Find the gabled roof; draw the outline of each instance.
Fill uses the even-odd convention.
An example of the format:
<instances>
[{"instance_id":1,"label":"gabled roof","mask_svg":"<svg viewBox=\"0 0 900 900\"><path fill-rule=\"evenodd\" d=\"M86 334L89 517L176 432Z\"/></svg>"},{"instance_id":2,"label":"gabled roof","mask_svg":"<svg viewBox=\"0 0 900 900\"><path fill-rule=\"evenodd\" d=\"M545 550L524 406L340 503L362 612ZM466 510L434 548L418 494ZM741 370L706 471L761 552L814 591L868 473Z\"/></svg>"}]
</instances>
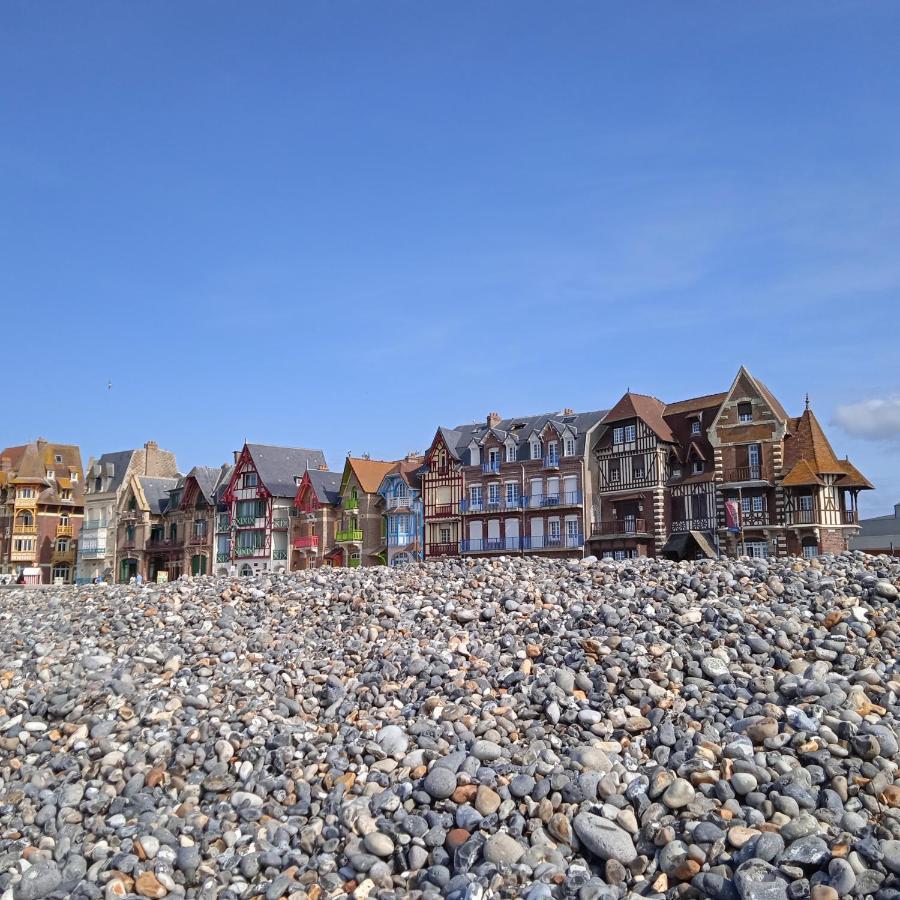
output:
<instances>
[{"instance_id":1,"label":"gabled roof","mask_svg":"<svg viewBox=\"0 0 900 900\"><path fill-rule=\"evenodd\" d=\"M293 448L248 443L246 447L252 459L260 480L271 495L279 497L294 497L296 492L295 476L301 476L308 470L326 468L325 454L319 449Z\"/></svg>"},{"instance_id":2,"label":"gabled roof","mask_svg":"<svg viewBox=\"0 0 900 900\"><path fill-rule=\"evenodd\" d=\"M420 456L408 457L395 463L391 469L384 475L379 490L383 488L386 481L390 478L397 478L401 480L410 487L418 491L421 487L421 473L424 457Z\"/></svg>"},{"instance_id":3,"label":"gabled roof","mask_svg":"<svg viewBox=\"0 0 900 900\"><path fill-rule=\"evenodd\" d=\"M340 496L341 474L329 471L315 470L310 470L305 474L309 479L311 488L320 504L335 506L340 503Z\"/></svg>"},{"instance_id":4,"label":"gabled roof","mask_svg":"<svg viewBox=\"0 0 900 900\"><path fill-rule=\"evenodd\" d=\"M783 486L804 486L814 484L820 485L824 483L816 474L808 461L804 459L802 459L795 464L784 478L782 482Z\"/></svg>"},{"instance_id":5,"label":"gabled roof","mask_svg":"<svg viewBox=\"0 0 900 900\"><path fill-rule=\"evenodd\" d=\"M682 414L720 406L728 394L724 392L721 392L666 404L664 412L665 416Z\"/></svg>"},{"instance_id":6,"label":"gabled roof","mask_svg":"<svg viewBox=\"0 0 900 900\"><path fill-rule=\"evenodd\" d=\"M663 417L666 407L664 403L657 398L647 395L637 394L629 391L625 393L604 418L604 424L609 425L619 421L634 418L640 418L660 439L672 443L675 439L670 427Z\"/></svg>"},{"instance_id":7,"label":"gabled roof","mask_svg":"<svg viewBox=\"0 0 900 900\"><path fill-rule=\"evenodd\" d=\"M361 458L347 457L344 474L341 481L342 489L349 471L353 472L360 487L366 493L375 493L381 484L382 480L389 470L394 466L396 462Z\"/></svg>"},{"instance_id":8,"label":"gabled roof","mask_svg":"<svg viewBox=\"0 0 900 900\"><path fill-rule=\"evenodd\" d=\"M93 461L93 465L100 465L101 473L104 478L110 475L112 480L106 490L112 492L117 491L124 481L130 464L136 451L132 450L103 453L98 459Z\"/></svg>"}]
</instances>

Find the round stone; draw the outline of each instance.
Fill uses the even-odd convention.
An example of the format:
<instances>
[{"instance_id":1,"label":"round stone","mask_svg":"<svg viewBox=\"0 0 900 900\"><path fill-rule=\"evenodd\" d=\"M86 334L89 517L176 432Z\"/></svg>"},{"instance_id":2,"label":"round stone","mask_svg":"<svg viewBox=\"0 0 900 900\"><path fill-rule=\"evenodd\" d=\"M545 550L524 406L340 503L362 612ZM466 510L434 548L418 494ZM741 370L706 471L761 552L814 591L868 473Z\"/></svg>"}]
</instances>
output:
<instances>
[{"instance_id":1,"label":"round stone","mask_svg":"<svg viewBox=\"0 0 900 900\"><path fill-rule=\"evenodd\" d=\"M457 784L457 780L456 776L450 769L440 766L434 766L425 777L423 784L424 789L433 799L445 799L450 797L456 788Z\"/></svg>"}]
</instances>

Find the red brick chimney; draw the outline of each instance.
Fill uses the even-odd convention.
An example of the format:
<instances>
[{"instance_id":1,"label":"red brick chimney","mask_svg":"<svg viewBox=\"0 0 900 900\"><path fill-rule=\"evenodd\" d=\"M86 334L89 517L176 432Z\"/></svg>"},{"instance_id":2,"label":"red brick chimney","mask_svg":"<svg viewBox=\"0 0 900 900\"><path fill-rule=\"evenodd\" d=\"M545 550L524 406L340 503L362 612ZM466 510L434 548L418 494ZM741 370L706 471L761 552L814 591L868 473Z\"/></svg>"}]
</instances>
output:
<instances>
[{"instance_id":1,"label":"red brick chimney","mask_svg":"<svg viewBox=\"0 0 900 900\"><path fill-rule=\"evenodd\" d=\"M487 427L490 429L496 427L502 419L499 413L495 412L492 412L487 415L486 420Z\"/></svg>"}]
</instances>

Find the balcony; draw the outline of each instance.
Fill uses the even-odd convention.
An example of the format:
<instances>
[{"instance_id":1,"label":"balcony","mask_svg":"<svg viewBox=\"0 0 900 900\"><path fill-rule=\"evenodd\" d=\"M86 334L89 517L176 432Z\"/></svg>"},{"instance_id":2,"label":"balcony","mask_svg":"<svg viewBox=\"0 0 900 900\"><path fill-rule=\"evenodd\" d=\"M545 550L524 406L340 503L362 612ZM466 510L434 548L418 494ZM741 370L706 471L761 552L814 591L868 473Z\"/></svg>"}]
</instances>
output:
<instances>
[{"instance_id":1,"label":"balcony","mask_svg":"<svg viewBox=\"0 0 900 900\"><path fill-rule=\"evenodd\" d=\"M191 533L189 540L190 545L194 546L201 545L208 543L208 534L205 532L201 533Z\"/></svg>"},{"instance_id":2,"label":"balcony","mask_svg":"<svg viewBox=\"0 0 900 900\"><path fill-rule=\"evenodd\" d=\"M32 535L37 533L37 528L36 524L25 524L17 522L14 522L12 529L13 534L25 534Z\"/></svg>"},{"instance_id":3,"label":"balcony","mask_svg":"<svg viewBox=\"0 0 900 900\"><path fill-rule=\"evenodd\" d=\"M180 549L183 545L183 541L176 539L151 539L146 542L145 549L151 552L162 552Z\"/></svg>"},{"instance_id":4,"label":"balcony","mask_svg":"<svg viewBox=\"0 0 900 900\"><path fill-rule=\"evenodd\" d=\"M264 557L267 556L265 547L254 547L237 547L234 549L234 553L237 558Z\"/></svg>"},{"instance_id":5,"label":"balcony","mask_svg":"<svg viewBox=\"0 0 900 900\"><path fill-rule=\"evenodd\" d=\"M37 504L37 497L26 497L16 496L14 502L15 507L20 508L36 508Z\"/></svg>"},{"instance_id":6,"label":"balcony","mask_svg":"<svg viewBox=\"0 0 900 900\"><path fill-rule=\"evenodd\" d=\"M121 550L134 550L136 547L136 543L135 538L126 538L121 544Z\"/></svg>"},{"instance_id":7,"label":"balcony","mask_svg":"<svg viewBox=\"0 0 900 900\"><path fill-rule=\"evenodd\" d=\"M88 532L104 530L108 528L108 523L104 521L92 520L83 523L81 531L83 535Z\"/></svg>"},{"instance_id":8,"label":"balcony","mask_svg":"<svg viewBox=\"0 0 900 900\"><path fill-rule=\"evenodd\" d=\"M68 525L58 524L56 528L56 536L59 537L65 536L66 537L72 537L74 534L74 526Z\"/></svg>"},{"instance_id":9,"label":"balcony","mask_svg":"<svg viewBox=\"0 0 900 900\"><path fill-rule=\"evenodd\" d=\"M343 508L347 510L358 510L359 506L359 502L358 498L349 498L343 504Z\"/></svg>"},{"instance_id":10,"label":"balcony","mask_svg":"<svg viewBox=\"0 0 900 900\"><path fill-rule=\"evenodd\" d=\"M740 523L742 528L764 527L776 524L774 517L768 510L746 512L742 510L740 517ZM812 516L816 514L811 511Z\"/></svg>"},{"instance_id":11,"label":"balcony","mask_svg":"<svg viewBox=\"0 0 900 900\"><path fill-rule=\"evenodd\" d=\"M743 483L766 482L770 481L771 475L765 466L756 464L724 470L724 483Z\"/></svg>"},{"instance_id":12,"label":"balcony","mask_svg":"<svg viewBox=\"0 0 900 900\"><path fill-rule=\"evenodd\" d=\"M475 553L498 552L513 550L518 550L520 546L520 541L519 537L503 538L469 539L460 542L460 552L465 553Z\"/></svg>"},{"instance_id":13,"label":"balcony","mask_svg":"<svg viewBox=\"0 0 900 900\"><path fill-rule=\"evenodd\" d=\"M249 516L236 516L234 519L234 523L237 528L265 528L265 517Z\"/></svg>"},{"instance_id":14,"label":"balcony","mask_svg":"<svg viewBox=\"0 0 900 900\"><path fill-rule=\"evenodd\" d=\"M392 532L388 532L387 537L387 545L391 547L405 547L417 542L419 536L414 533Z\"/></svg>"},{"instance_id":15,"label":"balcony","mask_svg":"<svg viewBox=\"0 0 900 900\"><path fill-rule=\"evenodd\" d=\"M14 550L10 552L10 559L14 562L29 562L34 560L35 556L35 550L21 551Z\"/></svg>"},{"instance_id":16,"label":"balcony","mask_svg":"<svg viewBox=\"0 0 900 900\"><path fill-rule=\"evenodd\" d=\"M841 519L843 524L848 525L859 525L858 512L854 510L841 510Z\"/></svg>"},{"instance_id":17,"label":"balcony","mask_svg":"<svg viewBox=\"0 0 900 900\"><path fill-rule=\"evenodd\" d=\"M363 539L363 531L360 529L344 529L336 532L335 539L337 543L361 543Z\"/></svg>"},{"instance_id":18,"label":"balcony","mask_svg":"<svg viewBox=\"0 0 900 900\"><path fill-rule=\"evenodd\" d=\"M500 472L501 463L499 459L491 460L482 464L482 472L486 474L496 474Z\"/></svg>"},{"instance_id":19,"label":"balcony","mask_svg":"<svg viewBox=\"0 0 900 900\"><path fill-rule=\"evenodd\" d=\"M813 509L796 509L787 513L787 517L793 525L810 525L819 522L819 513Z\"/></svg>"},{"instance_id":20,"label":"balcony","mask_svg":"<svg viewBox=\"0 0 900 900\"><path fill-rule=\"evenodd\" d=\"M54 550L52 556L53 562L74 562L75 558L75 553L74 549L70 549L66 550Z\"/></svg>"},{"instance_id":21,"label":"balcony","mask_svg":"<svg viewBox=\"0 0 900 900\"><path fill-rule=\"evenodd\" d=\"M584 543L584 536L580 532L576 534L557 535L525 536L521 538L522 550L535 551L548 550L577 549L582 547Z\"/></svg>"},{"instance_id":22,"label":"balcony","mask_svg":"<svg viewBox=\"0 0 900 900\"><path fill-rule=\"evenodd\" d=\"M217 532L222 533L231 531L231 521L229 517L220 517L217 519L216 528Z\"/></svg>"},{"instance_id":23,"label":"balcony","mask_svg":"<svg viewBox=\"0 0 900 900\"><path fill-rule=\"evenodd\" d=\"M386 507L388 510L399 509L406 509L411 508L412 503L414 502L412 496L406 495L408 496L393 496L387 498Z\"/></svg>"},{"instance_id":24,"label":"balcony","mask_svg":"<svg viewBox=\"0 0 900 900\"><path fill-rule=\"evenodd\" d=\"M230 561L230 553L222 553L220 552L216 554L216 563L226 563Z\"/></svg>"},{"instance_id":25,"label":"balcony","mask_svg":"<svg viewBox=\"0 0 900 900\"><path fill-rule=\"evenodd\" d=\"M671 532L706 531L715 530L717 527L717 520L713 517L702 517L684 520L672 521Z\"/></svg>"},{"instance_id":26,"label":"balcony","mask_svg":"<svg viewBox=\"0 0 900 900\"><path fill-rule=\"evenodd\" d=\"M294 548L300 550L316 550L318 547L318 536L313 535L311 536L299 537L294 539L292 543Z\"/></svg>"},{"instance_id":27,"label":"balcony","mask_svg":"<svg viewBox=\"0 0 900 900\"><path fill-rule=\"evenodd\" d=\"M273 551L272 556L273 560L279 561L287 559L287 549L277 549Z\"/></svg>"},{"instance_id":28,"label":"balcony","mask_svg":"<svg viewBox=\"0 0 900 900\"><path fill-rule=\"evenodd\" d=\"M92 542L90 543L82 542L79 551L83 559L90 559L104 557L107 551L106 543Z\"/></svg>"},{"instance_id":29,"label":"balcony","mask_svg":"<svg viewBox=\"0 0 900 900\"><path fill-rule=\"evenodd\" d=\"M603 521L595 523L592 532L592 537L613 537L649 534L645 520L631 516L627 516L619 519Z\"/></svg>"},{"instance_id":30,"label":"balcony","mask_svg":"<svg viewBox=\"0 0 900 900\"><path fill-rule=\"evenodd\" d=\"M563 492L555 494L540 495L524 498L527 501L525 505L531 508L540 508L564 506L574 506L582 504L582 494L579 490L572 492Z\"/></svg>"},{"instance_id":31,"label":"balcony","mask_svg":"<svg viewBox=\"0 0 900 900\"><path fill-rule=\"evenodd\" d=\"M457 515L457 507L453 503L449 504L438 504L432 508L429 514L429 518L445 518Z\"/></svg>"},{"instance_id":32,"label":"balcony","mask_svg":"<svg viewBox=\"0 0 900 900\"><path fill-rule=\"evenodd\" d=\"M277 518L272 520L272 530L286 530L289 526L290 522L289 518Z\"/></svg>"},{"instance_id":33,"label":"balcony","mask_svg":"<svg viewBox=\"0 0 900 900\"><path fill-rule=\"evenodd\" d=\"M135 510L126 510L118 514L118 521L121 523L128 523L137 521L140 515L139 511Z\"/></svg>"},{"instance_id":34,"label":"balcony","mask_svg":"<svg viewBox=\"0 0 900 900\"><path fill-rule=\"evenodd\" d=\"M546 469L559 469L559 459L558 455L548 455L543 458L543 467Z\"/></svg>"},{"instance_id":35,"label":"balcony","mask_svg":"<svg viewBox=\"0 0 900 900\"><path fill-rule=\"evenodd\" d=\"M459 554L459 549L457 543L432 543L428 546L427 553L428 557L449 556L455 556Z\"/></svg>"}]
</instances>

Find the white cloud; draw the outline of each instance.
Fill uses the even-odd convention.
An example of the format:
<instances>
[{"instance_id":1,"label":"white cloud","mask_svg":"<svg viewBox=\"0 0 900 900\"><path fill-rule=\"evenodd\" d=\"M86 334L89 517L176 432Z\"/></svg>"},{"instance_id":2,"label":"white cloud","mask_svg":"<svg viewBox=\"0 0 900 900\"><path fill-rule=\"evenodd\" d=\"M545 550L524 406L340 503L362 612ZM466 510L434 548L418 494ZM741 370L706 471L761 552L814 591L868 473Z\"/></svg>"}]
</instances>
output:
<instances>
[{"instance_id":1,"label":"white cloud","mask_svg":"<svg viewBox=\"0 0 900 900\"><path fill-rule=\"evenodd\" d=\"M834 412L833 422L851 435L870 440L887 440L900 438L900 395L881 398L874 398L857 403L838 406Z\"/></svg>"}]
</instances>

